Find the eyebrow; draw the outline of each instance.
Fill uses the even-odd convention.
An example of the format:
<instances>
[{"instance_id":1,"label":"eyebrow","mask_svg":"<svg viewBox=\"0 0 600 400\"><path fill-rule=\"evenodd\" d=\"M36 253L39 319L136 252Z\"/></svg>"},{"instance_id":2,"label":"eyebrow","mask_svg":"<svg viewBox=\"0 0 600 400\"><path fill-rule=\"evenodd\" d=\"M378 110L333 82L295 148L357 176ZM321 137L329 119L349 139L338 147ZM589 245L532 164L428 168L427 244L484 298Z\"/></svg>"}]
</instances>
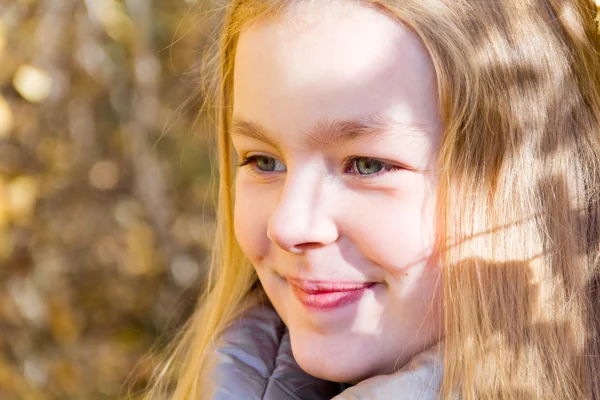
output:
<instances>
[{"instance_id":1,"label":"eyebrow","mask_svg":"<svg viewBox=\"0 0 600 400\"><path fill-rule=\"evenodd\" d=\"M378 114L374 114L357 119L349 120L327 120L321 121L314 125L305 138L305 144L310 150L333 144L341 143L364 138L374 139L392 136L394 133L415 134L422 137L430 134L426 125L417 123L393 121ZM257 123L235 115L232 120L231 131L232 136L242 136L261 141L277 148L276 142L266 128Z\"/></svg>"}]
</instances>

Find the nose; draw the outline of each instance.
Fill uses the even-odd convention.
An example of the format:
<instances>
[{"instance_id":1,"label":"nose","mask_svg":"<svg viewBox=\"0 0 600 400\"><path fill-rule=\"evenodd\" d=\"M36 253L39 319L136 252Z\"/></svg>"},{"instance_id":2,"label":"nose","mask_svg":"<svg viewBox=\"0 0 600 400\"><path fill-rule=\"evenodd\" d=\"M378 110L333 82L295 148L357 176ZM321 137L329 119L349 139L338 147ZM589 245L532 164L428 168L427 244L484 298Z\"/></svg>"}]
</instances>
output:
<instances>
[{"instance_id":1,"label":"nose","mask_svg":"<svg viewBox=\"0 0 600 400\"><path fill-rule=\"evenodd\" d=\"M301 253L309 249L325 246L336 241L338 237L338 231L332 211L333 192L327 190L327 183L305 177L297 176L293 178L289 177L283 187L275 209L268 220L267 235L271 241L284 250L294 253Z\"/></svg>"}]
</instances>

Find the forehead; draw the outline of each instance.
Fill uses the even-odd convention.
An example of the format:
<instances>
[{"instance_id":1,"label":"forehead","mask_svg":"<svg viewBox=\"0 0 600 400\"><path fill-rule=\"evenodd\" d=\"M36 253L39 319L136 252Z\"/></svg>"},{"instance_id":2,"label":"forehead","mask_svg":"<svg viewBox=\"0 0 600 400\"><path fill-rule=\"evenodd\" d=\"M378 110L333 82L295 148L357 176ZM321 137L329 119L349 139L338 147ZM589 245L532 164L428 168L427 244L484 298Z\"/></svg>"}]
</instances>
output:
<instances>
[{"instance_id":1,"label":"forehead","mask_svg":"<svg viewBox=\"0 0 600 400\"><path fill-rule=\"evenodd\" d=\"M403 24L378 10L354 2L342 0L334 2L297 2L282 15L248 26L241 32L236 52L234 79L233 116L256 122L273 132L284 132L293 136L303 134L320 121L341 120L356 120L368 115L378 115L401 124L430 126L434 131L439 128L437 92L435 74L430 57L417 36Z\"/></svg>"}]
</instances>

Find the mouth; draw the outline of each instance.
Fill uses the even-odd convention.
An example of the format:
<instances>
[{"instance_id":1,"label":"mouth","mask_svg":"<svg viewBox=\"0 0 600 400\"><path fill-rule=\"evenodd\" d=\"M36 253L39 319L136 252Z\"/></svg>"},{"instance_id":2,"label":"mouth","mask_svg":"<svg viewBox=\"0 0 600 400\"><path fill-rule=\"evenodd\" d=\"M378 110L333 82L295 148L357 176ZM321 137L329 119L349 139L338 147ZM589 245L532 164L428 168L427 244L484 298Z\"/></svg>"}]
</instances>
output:
<instances>
[{"instance_id":1,"label":"mouth","mask_svg":"<svg viewBox=\"0 0 600 400\"><path fill-rule=\"evenodd\" d=\"M371 290L378 283L374 282L351 282L329 281L309 281L287 278L288 282L293 293L306 308L314 310L332 310L343 307L358 301L367 291Z\"/></svg>"}]
</instances>

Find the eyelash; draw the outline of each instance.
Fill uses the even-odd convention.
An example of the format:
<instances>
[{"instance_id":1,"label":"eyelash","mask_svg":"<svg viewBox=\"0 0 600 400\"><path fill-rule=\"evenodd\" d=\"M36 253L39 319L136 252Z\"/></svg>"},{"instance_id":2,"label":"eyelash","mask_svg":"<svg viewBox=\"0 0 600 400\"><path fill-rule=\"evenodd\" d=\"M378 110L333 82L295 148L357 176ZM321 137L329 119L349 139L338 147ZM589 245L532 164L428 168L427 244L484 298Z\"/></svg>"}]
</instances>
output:
<instances>
[{"instance_id":1,"label":"eyelash","mask_svg":"<svg viewBox=\"0 0 600 400\"><path fill-rule=\"evenodd\" d=\"M382 164L383 168L382 170L372 174L366 174L354 173L355 177L362 180L367 180L375 178L385 173L406 170L407 168L395 165L374 158L368 157L350 156L344 160L344 172L348 172L349 170L354 168L354 164L359 160L373 160ZM268 175L275 171L270 172L261 170L256 167L255 163L258 158L262 158L273 159L273 157L262 155L253 155L246 157L241 157L241 161L236 166L241 167L252 164L252 172L262 176Z\"/></svg>"}]
</instances>

